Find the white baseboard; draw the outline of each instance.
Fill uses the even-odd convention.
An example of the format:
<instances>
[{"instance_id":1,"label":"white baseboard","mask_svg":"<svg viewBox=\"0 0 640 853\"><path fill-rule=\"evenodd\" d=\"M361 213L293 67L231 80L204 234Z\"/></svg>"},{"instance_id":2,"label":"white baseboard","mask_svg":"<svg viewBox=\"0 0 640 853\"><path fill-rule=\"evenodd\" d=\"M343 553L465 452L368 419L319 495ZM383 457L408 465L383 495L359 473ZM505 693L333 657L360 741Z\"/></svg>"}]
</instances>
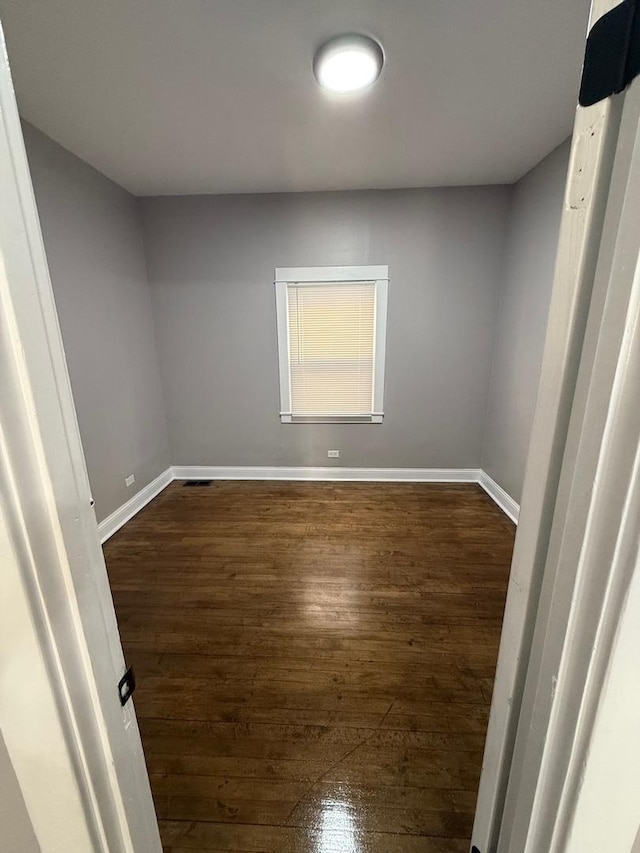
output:
<instances>
[{"instance_id":1,"label":"white baseboard","mask_svg":"<svg viewBox=\"0 0 640 853\"><path fill-rule=\"evenodd\" d=\"M306 467L252 466L174 466L173 475L175 479L211 479L278 480L341 481L399 482L451 482L478 483L481 471L475 469L383 468Z\"/></svg>"},{"instance_id":2,"label":"white baseboard","mask_svg":"<svg viewBox=\"0 0 640 853\"><path fill-rule=\"evenodd\" d=\"M480 469L383 468L306 467L257 466L174 466L165 471L99 524L98 531L102 544L174 480L258 480L398 482L447 483L478 483L512 521L518 522L519 506L493 479Z\"/></svg>"},{"instance_id":3,"label":"white baseboard","mask_svg":"<svg viewBox=\"0 0 640 853\"><path fill-rule=\"evenodd\" d=\"M492 499L516 525L518 522L520 508L514 499L487 474L483 471L480 471L480 475L478 481L479 484Z\"/></svg>"},{"instance_id":4,"label":"white baseboard","mask_svg":"<svg viewBox=\"0 0 640 853\"><path fill-rule=\"evenodd\" d=\"M172 468L168 468L138 492L129 500L98 524L98 531L101 543L106 541L119 529L175 479Z\"/></svg>"},{"instance_id":5,"label":"white baseboard","mask_svg":"<svg viewBox=\"0 0 640 853\"><path fill-rule=\"evenodd\" d=\"M347 481L448 483L446 482L478 483L511 520L518 524L519 505L490 477L482 469L383 468L306 467L259 466L173 466L174 479L187 480L192 479L269 480Z\"/></svg>"}]
</instances>

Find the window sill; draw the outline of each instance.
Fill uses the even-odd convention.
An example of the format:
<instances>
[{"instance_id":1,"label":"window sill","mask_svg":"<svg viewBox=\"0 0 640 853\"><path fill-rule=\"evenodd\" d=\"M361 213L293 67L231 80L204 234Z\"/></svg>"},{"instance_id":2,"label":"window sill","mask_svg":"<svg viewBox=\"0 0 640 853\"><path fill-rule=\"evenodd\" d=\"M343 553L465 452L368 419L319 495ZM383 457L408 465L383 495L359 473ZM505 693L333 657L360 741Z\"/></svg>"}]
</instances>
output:
<instances>
[{"instance_id":1,"label":"window sill","mask_svg":"<svg viewBox=\"0 0 640 853\"><path fill-rule=\"evenodd\" d=\"M294 415L287 413L280 413L281 423L286 424L381 424L383 420L383 414L379 413L368 415L312 415L306 416Z\"/></svg>"}]
</instances>

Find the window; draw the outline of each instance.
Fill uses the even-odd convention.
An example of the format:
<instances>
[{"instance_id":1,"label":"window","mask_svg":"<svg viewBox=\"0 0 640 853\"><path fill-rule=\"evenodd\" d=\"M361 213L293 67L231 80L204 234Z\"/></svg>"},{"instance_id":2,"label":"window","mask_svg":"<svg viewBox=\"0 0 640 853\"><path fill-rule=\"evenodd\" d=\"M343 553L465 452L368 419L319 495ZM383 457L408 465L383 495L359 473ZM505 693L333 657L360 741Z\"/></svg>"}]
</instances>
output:
<instances>
[{"instance_id":1,"label":"window","mask_svg":"<svg viewBox=\"0 0 640 853\"><path fill-rule=\"evenodd\" d=\"M383 413L384 374L388 270L387 266L350 266L346 267L282 268L276 270L276 294L280 382L280 413L282 422L349 422L382 423Z\"/></svg>"}]
</instances>

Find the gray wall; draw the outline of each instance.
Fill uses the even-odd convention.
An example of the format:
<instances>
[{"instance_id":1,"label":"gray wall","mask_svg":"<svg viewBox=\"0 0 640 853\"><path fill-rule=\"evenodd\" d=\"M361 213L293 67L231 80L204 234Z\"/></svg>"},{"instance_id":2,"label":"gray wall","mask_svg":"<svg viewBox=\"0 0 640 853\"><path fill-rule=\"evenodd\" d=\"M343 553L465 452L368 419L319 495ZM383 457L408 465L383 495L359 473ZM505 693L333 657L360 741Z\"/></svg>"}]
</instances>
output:
<instances>
[{"instance_id":1,"label":"gray wall","mask_svg":"<svg viewBox=\"0 0 640 853\"><path fill-rule=\"evenodd\" d=\"M328 465L377 467L482 467L516 499L520 498L542 354L569 145L563 144L511 189L502 187L310 194L134 198L26 123L24 132L86 457L99 520L107 516L172 463L178 465ZM276 266L385 263L391 267L384 425L280 425L273 270ZM327 449L340 449L340 460L327 460ZM134 472L136 484L127 490L123 479Z\"/></svg>"},{"instance_id":2,"label":"gray wall","mask_svg":"<svg viewBox=\"0 0 640 853\"><path fill-rule=\"evenodd\" d=\"M136 199L26 123L23 129L81 433L98 520L103 519L169 466L168 441L154 336L153 320ZM135 485L127 489L124 478L134 472Z\"/></svg>"},{"instance_id":3,"label":"gray wall","mask_svg":"<svg viewBox=\"0 0 640 853\"><path fill-rule=\"evenodd\" d=\"M554 267L570 144L567 140L517 183L513 191L505 262L504 281L501 298L482 453L482 468L519 503L521 499L523 479L536 399L553 278Z\"/></svg>"},{"instance_id":4,"label":"gray wall","mask_svg":"<svg viewBox=\"0 0 640 853\"><path fill-rule=\"evenodd\" d=\"M31 822L3 736L0 731L0 850L10 853L40 853L41 848L36 838Z\"/></svg>"},{"instance_id":5,"label":"gray wall","mask_svg":"<svg viewBox=\"0 0 640 853\"><path fill-rule=\"evenodd\" d=\"M479 465L500 284L509 191L503 187L378 192L149 198L141 200L149 279L151 286L173 465L312 465L430 467L474 467ZM390 276L384 425L281 425L279 419L278 367L273 276L276 266L388 263ZM340 460L327 460L327 449L340 449Z\"/></svg>"}]
</instances>

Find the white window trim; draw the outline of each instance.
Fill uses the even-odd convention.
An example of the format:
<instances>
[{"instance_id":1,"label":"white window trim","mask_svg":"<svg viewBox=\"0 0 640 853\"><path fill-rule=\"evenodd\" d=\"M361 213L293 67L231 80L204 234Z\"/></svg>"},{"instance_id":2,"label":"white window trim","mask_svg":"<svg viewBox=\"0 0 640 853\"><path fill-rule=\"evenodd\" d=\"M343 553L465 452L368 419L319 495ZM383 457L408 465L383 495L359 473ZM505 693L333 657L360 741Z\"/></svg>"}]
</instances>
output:
<instances>
[{"instance_id":1,"label":"white window trim","mask_svg":"<svg viewBox=\"0 0 640 853\"><path fill-rule=\"evenodd\" d=\"M280 418L282 423L383 423L384 384L388 291L389 274L387 265L366 265L362 266L339 266L276 268L275 275L277 330L280 390ZM374 379L372 412L349 416L339 414L297 417L292 414L289 361L288 310L287 289L289 285L311 285L319 283L332 283L341 284L348 281L369 282L375 284Z\"/></svg>"}]
</instances>

